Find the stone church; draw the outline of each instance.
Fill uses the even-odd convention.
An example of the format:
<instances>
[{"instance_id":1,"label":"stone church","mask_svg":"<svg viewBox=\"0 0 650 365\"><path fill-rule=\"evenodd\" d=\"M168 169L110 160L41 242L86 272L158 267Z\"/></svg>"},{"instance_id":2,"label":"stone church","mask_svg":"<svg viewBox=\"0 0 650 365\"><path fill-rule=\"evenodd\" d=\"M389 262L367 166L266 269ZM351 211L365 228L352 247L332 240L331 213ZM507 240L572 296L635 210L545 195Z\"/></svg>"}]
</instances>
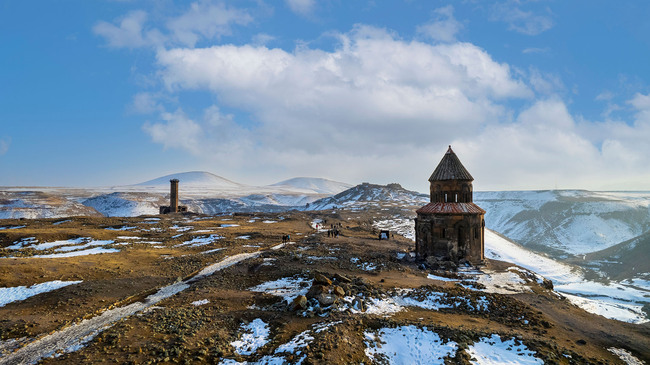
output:
<instances>
[{"instance_id":1,"label":"stone church","mask_svg":"<svg viewBox=\"0 0 650 365\"><path fill-rule=\"evenodd\" d=\"M417 210L417 217L415 221L416 241L416 254L418 258L423 260L431 257L443 261L451 261L457 263L462 260L466 260L473 264L481 264L484 260L484 217L485 211L473 203L473 195L472 178L449 145L449 148L429 179L430 185L430 203Z\"/></svg>"}]
</instances>

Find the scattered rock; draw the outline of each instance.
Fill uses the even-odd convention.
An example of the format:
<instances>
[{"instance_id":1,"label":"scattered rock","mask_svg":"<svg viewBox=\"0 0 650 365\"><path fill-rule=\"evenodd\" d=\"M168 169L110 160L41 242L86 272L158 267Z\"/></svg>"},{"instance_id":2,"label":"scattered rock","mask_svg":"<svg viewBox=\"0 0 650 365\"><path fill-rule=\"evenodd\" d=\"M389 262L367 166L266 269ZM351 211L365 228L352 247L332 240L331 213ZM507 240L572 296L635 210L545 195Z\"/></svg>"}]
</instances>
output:
<instances>
[{"instance_id":1,"label":"scattered rock","mask_svg":"<svg viewBox=\"0 0 650 365\"><path fill-rule=\"evenodd\" d=\"M542 287L546 288L544 289L552 290L554 289L553 282L551 280L547 279L544 278L543 280Z\"/></svg>"},{"instance_id":2,"label":"scattered rock","mask_svg":"<svg viewBox=\"0 0 650 365\"><path fill-rule=\"evenodd\" d=\"M352 281L351 279L343 275L337 273L334 276L334 280L335 278L338 282L345 283L351 283Z\"/></svg>"},{"instance_id":3,"label":"scattered rock","mask_svg":"<svg viewBox=\"0 0 650 365\"><path fill-rule=\"evenodd\" d=\"M354 299L353 303L353 307L358 310L364 312L366 311L367 307L364 300L358 297Z\"/></svg>"},{"instance_id":4,"label":"scattered rock","mask_svg":"<svg viewBox=\"0 0 650 365\"><path fill-rule=\"evenodd\" d=\"M298 295L292 302L288 308L292 311L304 310L303 309L307 308L308 302L307 297L303 295Z\"/></svg>"},{"instance_id":5,"label":"scattered rock","mask_svg":"<svg viewBox=\"0 0 650 365\"><path fill-rule=\"evenodd\" d=\"M332 281L324 275L317 273L314 278L314 284L318 284L328 286L332 285Z\"/></svg>"},{"instance_id":6,"label":"scattered rock","mask_svg":"<svg viewBox=\"0 0 650 365\"><path fill-rule=\"evenodd\" d=\"M319 295L323 293L328 293L329 291L327 286L316 284L314 284L309 290L306 295L309 298L315 298Z\"/></svg>"},{"instance_id":7,"label":"scattered rock","mask_svg":"<svg viewBox=\"0 0 650 365\"><path fill-rule=\"evenodd\" d=\"M337 300L336 296L332 294L323 293L318 296L317 295L317 299L321 305L322 306L328 306L333 304Z\"/></svg>"},{"instance_id":8,"label":"scattered rock","mask_svg":"<svg viewBox=\"0 0 650 365\"><path fill-rule=\"evenodd\" d=\"M332 289L332 293L339 297L344 297L345 295L345 291L342 287L335 285Z\"/></svg>"},{"instance_id":9,"label":"scattered rock","mask_svg":"<svg viewBox=\"0 0 650 365\"><path fill-rule=\"evenodd\" d=\"M577 344L582 345L586 345L587 342L583 339L580 339L576 341Z\"/></svg>"}]
</instances>

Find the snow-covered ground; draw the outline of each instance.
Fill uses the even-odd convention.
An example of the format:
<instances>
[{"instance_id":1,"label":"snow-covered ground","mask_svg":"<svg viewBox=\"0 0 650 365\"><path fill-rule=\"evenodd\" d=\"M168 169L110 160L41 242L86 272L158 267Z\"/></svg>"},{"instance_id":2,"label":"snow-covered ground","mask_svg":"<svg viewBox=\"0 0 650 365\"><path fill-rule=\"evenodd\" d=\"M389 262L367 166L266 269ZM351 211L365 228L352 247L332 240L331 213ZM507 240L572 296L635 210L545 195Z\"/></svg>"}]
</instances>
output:
<instances>
[{"instance_id":1,"label":"snow-covered ground","mask_svg":"<svg viewBox=\"0 0 650 365\"><path fill-rule=\"evenodd\" d=\"M270 331L268 326L265 322L258 318L249 323L242 325L240 329L241 333L241 338L230 343L234 348L236 353L243 355L250 355L255 352L259 348L263 346L268 342Z\"/></svg>"},{"instance_id":2,"label":"snow-covered ground","mask_svg":"<svg viewBox=\"0 0 650 365\"><path fill-rule=\"evenodd\" d=\"M10 287L0 287L0 307L2 307L9 303L17 301L21 301L33 296L62 288L67 286L81 283L83 281L64 281L56 280L37 284L35 284L29 287L24 286Z\"/></svg>"},{"instance_id":3,"label":"snow-covered ground","mask_svg":"<svg viewBox=\"0 0 650 365\"><path fill-rule=\"evenodd\" d=\"M617 282L613 281L608 284L587 280L579 268L561 263L548 257L535 253L504 238L489 230L485 230L485 257L514 263L553 281L554 285L554 290L565 295L573 303L590 312L609 318L634 323L644 323L649 321L648 317L642 310L643 305L648 302L650 291L649 287L632 286L623 282Z\"/></svg>"},{"instance_id":4,"label":"snow-covered ground","mask_svg":"<svg viewBox=\"0 0 650 365\"><path fill-rule=\"evenodd\" d=\"M391 364L444 364L444 357L449 355L454 356L458 347L457 343L450 341L443 341L437 333L426 328L421 328L411 325L392 328L382 328L376 332L366 331L365 334L366 354L372 361L379 360L379 354Z\"/></svg>"},{"instance_id":5,"label":"snow-covered ground","mask_svg":"<svg viewBox=\"0 0 650 365\"><path fill-rule=\"evenodd\" d=\"M503 340L499 335L494 334L490 337L484 337L470 346L467 351L471 357L477 359L474 361L470 361L474 364L487 365L496 365L519 364L525 365L530 364L543 364L543 360L533 357L535 352L531 351L524 345L512 339Z\"/></svg>"}]
</instances>

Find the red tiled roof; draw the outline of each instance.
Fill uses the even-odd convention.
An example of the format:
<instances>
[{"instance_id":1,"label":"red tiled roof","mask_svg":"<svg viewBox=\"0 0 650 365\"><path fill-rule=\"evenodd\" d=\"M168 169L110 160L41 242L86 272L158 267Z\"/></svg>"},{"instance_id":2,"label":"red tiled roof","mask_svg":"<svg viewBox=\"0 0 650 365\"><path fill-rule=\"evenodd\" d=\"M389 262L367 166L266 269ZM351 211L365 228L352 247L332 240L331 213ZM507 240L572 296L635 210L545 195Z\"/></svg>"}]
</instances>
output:
<instances>
[{"instance_id":1,"label":"red tiled roof","mask_svg":"<svg viewBox=\"0 0 650 365\"><path fill-rule=\"evenodd\" d=\"M473 181L474 179L462 164L457 156L450 147L434 171L428 181L451 180L466 180Z\"/></svg>"},{"instance_id":2,"label":"red tiled roof","mask_svg":"<svg viewBox=\"0 0 650 365\"><path fill-rule=\"evenodd\" d=\"M486 214L485 210L473 203L450 203L432 202L422 207L415 212L421 214Z\"/></svg>"}]
</instances>

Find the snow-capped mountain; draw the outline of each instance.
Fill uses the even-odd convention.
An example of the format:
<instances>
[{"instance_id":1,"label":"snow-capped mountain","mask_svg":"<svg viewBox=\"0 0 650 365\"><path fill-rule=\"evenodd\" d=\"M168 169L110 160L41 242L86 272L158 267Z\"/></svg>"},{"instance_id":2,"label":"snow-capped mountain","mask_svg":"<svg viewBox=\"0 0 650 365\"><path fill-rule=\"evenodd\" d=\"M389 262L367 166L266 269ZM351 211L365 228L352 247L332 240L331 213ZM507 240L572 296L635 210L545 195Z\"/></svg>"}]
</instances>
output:
<instances>
[{"instance_id":1,"label":"snow-capped mountain","mask_svg":"<svg viewBox=\"0 0 650 365\"><path fill-rule=\"evenodd\" d=\"M322 178L298 177L286 180L271 185L269 186L281 187L296 188L310 190L320 194L334 195L352 187L351 184L344 183Z\"/></svg>"},{"instance_id":2,"label":"snow-capped mountain","mask_svg":"<svg viewBox=\"0 0 650 365\"><path fill-rule=\"evenodd\" d=\"M178 173L168 175L134 185L141 186L162 187L169 188L171 178L172 179L178 179L183 189L195 189L208 188L212 189L221 188L231 189L244 187L245 185L235 182L211 173L203 171L194 171L190 172Z\"/></svg>"},{"instance_id":3,"label":"snow-capped mountain","mask_svg":"<svg viewBox=\"0 0 650 365\"><path fill-rule=\"evenodd\" d=\"M332 197L321 199L310 204L308 209L313 210L318 210L331 209L335 207L346 207L377 206L389 203L405 206L414 206L426 204L429 200L428 195L405 189L398 184L379 185L367 183L363 183L342 192Z\"/></svg>"}]
</instances>

